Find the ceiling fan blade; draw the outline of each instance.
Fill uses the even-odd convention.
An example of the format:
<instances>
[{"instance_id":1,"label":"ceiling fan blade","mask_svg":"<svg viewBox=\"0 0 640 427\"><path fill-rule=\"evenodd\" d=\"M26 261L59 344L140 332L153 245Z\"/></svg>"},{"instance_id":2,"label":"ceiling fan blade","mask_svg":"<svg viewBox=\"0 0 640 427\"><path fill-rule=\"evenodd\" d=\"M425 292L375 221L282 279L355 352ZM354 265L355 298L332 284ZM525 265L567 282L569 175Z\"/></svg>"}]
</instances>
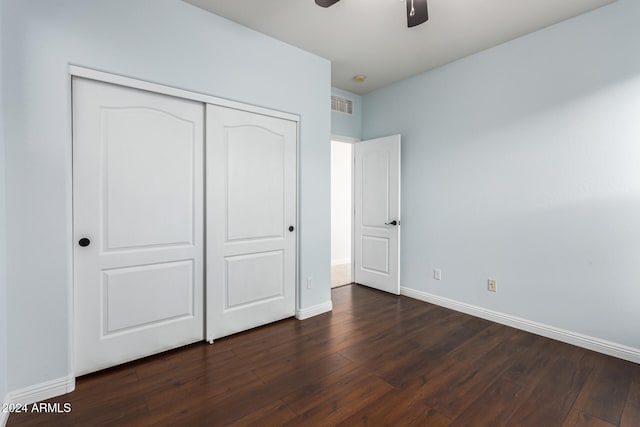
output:
<instances>
[{"instance_id":1,"label":"ceiling fan blade","mask_svg":"<svg viewBox=\"0 0 640 427\"><path fill-rule=\"evenodd\" d=\"M413 27L422 24L428 20L428 15L427 0L406 0L407 8L407 21L408 27Z\"/></svg>"},{"instance_id":2,"label":"ceiling fan blade","mask_svg":"<svg viewBox=\"0 0 640 427\"><path fill-rule=\"evenodd\" d=\"M327 8L338 2L340 0L315 0L315 3L319 6Z\"/></svg>"}]
</instances>

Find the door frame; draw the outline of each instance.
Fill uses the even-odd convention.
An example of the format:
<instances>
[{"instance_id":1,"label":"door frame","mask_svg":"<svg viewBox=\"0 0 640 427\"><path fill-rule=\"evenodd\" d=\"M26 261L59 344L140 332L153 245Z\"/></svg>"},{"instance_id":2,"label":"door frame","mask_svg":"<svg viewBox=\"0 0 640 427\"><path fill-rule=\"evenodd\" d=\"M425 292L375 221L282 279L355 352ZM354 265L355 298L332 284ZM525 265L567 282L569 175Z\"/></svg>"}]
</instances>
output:
<instances>
[{"instance_id":1,"label":"door frame","mask_svg":"<svg viewBox=\"0 0 640 427\"><path fill-rule=\"evenodd\" d=\"M300 230L300 123L300 115L249 104L191 91L102 71L73 64L69 64L68 71L68 80L69 84L68 97L69 106L73 109L72 82L73 76L121 86L198 102L226 107L288 120L296 123L296 211L295 215L297 225ZM74 235L73 196L71 196L69 209L71 224L70 230L71 254L71 289L70 304L71 310L68 323L69 341L69 365L72 379L76 377L74 354L75 350L75 299L73 295L75 291L75 259L73 255ZM300 233L296 233L295 240L295 313L300 310L301 289L300 270L299 262L300 258ZM206 335L206 265L203 265L204 271L204 296L203 300L204 310L204 326ZM68 124L71 144L71 164L73 160L73 114L71 111L71 120ZM71 194L73 195L74 182L71 175ZM206 182L203 182L203 189L206 197ZM205 253L206 257L206 234L204 239ZM206 216L206 204L203 209ZM204 172L206 176L206 164ZM206 220L204 226L206 231Z\"/></svg>"},{"instance_id":2,"label":"door frame","mask_svg":"<svg viewBox=\"0 0 640 427\"><path fill-rule=\"evenodd\" d=\"M332 141L343 143L351 144L352 148L351 153L351 184L350 182L351 190L351 204L350 208L351 230L351 259L350 278L352 284L355 280L355 235L354 231L355 223L355 196L354 198L355 190L355 147L362 139L332 134L329 143L330 145Z\"/></svg>"}]
</instances>

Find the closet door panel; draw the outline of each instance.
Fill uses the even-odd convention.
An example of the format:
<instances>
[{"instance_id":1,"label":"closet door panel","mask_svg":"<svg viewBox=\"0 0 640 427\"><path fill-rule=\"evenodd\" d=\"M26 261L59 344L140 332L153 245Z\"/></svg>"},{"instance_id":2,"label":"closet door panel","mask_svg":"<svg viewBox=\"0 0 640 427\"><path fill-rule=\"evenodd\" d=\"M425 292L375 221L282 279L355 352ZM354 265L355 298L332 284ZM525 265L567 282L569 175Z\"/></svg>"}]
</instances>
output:
<instances>
[{"instance_id":1,"label":"closet door panel","mask_svg":"<svg viewBox=\"0 0 640 427\"><path fill-rule=\"evenodd\" d=\"M204 339L203 264L204 238L203 216L204 202L204 104L196 102L92 80L74 77L73 83L74 316L75 374L80 375Z\"/></svg>"},{"instance_id":2,"label":"closet door panel","mask_svg":"<svg viewBox=\"0 0 640 427\"><path fill-rule=\"evenodd\" d=\"M207 105L207 179L207 339L211 340L291 316L295 314L296 266L296 176L297 122L219 106Z\"/></svg>"}]
</instances>

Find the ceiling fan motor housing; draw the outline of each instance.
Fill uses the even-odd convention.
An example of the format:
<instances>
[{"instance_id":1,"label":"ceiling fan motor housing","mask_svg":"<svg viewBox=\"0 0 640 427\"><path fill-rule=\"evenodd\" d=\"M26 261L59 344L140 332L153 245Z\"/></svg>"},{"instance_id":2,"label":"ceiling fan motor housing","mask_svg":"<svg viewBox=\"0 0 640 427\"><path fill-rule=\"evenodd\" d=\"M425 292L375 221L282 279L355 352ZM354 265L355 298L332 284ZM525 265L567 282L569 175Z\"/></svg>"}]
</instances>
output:
<instances>
[{"instance_id":1,"label":"ceiling fan motor housing","mask_svg":"<svg viewBox=\"0 0 640 427\"><path fill-rule=\"evenodd\" d=\"M408 27L413 27L422 24L428 20L428 15L427 0L406 0L407 16L407 23ZM319 6L326 8L332 6L340 0L315 0L315 3Z\"/></svg>"}]
</instances>

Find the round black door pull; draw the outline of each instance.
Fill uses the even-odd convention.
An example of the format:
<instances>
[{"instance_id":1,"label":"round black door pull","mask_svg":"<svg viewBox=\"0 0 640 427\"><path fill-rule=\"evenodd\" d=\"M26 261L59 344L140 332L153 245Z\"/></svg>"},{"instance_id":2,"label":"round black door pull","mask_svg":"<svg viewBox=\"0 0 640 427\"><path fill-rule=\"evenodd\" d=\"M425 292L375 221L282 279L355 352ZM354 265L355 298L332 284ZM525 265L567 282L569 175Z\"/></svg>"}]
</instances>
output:
<instances>
[{"instance_id":1,"label":"round black door pull","mask_svg":"<svg viewBox=\"0 0 640 427\"><path fill-rule=\"evenodd\" d=\"M289 231L292 232L294 231L294 227L293 226L289 226Z\"/></svg>"},{"instance_id":2,"label":"round black door pull","mask_svg":"<svg viewBox=\"0 0 640 427\"><path fill-rule=\"evenodd\" d=\"M91 242L90 241L88 238L81 238L78 242L79 246L84 247L85 247L89 246Z\"/></svg>"}]
</instances>

